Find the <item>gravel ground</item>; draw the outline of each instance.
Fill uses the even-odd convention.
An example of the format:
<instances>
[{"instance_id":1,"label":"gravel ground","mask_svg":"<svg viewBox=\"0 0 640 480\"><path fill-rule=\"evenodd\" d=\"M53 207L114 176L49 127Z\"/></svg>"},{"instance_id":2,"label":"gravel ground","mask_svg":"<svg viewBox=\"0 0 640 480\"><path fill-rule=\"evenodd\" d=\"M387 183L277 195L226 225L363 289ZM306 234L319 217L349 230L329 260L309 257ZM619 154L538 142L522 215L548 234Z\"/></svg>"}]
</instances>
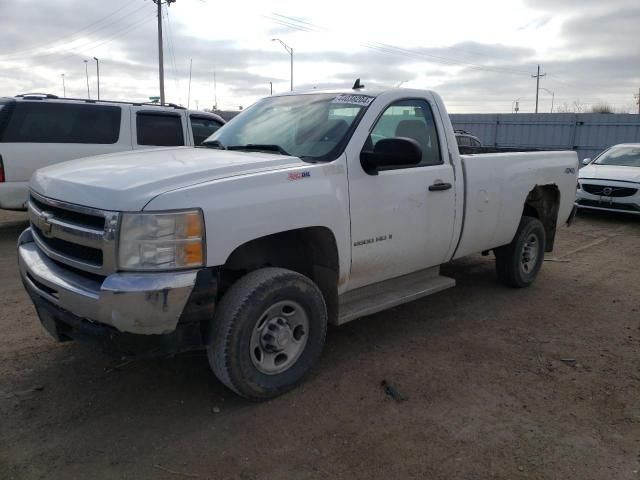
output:
<instances>
[{"instance_id":1,"label":"gravel ground","mask_svg":"<svg viewBox=\"0 0 640 480\"><path fill-rule=\"evenodd\" d=\"M24 213L0 213L0 478L15 479L329 479L415 478L424 479L639 479L640 458L640 218L587 214L579 216L573 227L560 230L555 253L549 255L535 286L522 290L507 289L496 282L492 257L474 256L445 266L442 271L458 280L457 288L330 330L326 348L316 374L299 389L262 405L245 402L226 390L210 373L205 356L199 353L123 364L75 342L57 344L45 334L19 281L15 251L16 238L27 222ZM396 403L380 385L386 379L408 400Z\"/></svg>"}]
</instances>

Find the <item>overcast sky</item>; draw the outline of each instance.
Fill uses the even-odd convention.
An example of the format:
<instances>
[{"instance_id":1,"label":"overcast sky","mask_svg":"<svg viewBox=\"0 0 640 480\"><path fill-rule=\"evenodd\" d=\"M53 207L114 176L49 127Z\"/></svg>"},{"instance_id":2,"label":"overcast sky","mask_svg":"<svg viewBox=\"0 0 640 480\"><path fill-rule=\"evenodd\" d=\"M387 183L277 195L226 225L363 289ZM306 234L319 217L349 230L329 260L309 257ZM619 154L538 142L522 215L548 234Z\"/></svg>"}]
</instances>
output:
<instances>
[{"instance_id":1,"label":"overcast sky","mask_svg":"<svg viewBox=\"0 0 640 480\"><path fill-rule=\"evenodd\" d=\"M357 2L326 0L319 2L280 0L262 1L178 0L165 10L165 85L167 101L187 105L190 58L193 62L190 107L211 108L216 100L220 108L236 109L269 94L269 82L273 82L274 93L289 90L289 56L281 45L271 41L275 36L294 48L294 85L296 89L350 87L357 76L368 86L401 86L434 89L442 95L450 112L509 112L519 97L521 112L534 111L536 64L542 65L541 86L555 94L555 107L577 103L586 109L602 101L621 111L637 112L633 95L640 89L640 0L488 0ZM150 0L55 0L0 0L0 97L35 91L62 95L62 73L65 81L67 96L87 97L84 59L88 59L90 96L97 96L96 64L92 57L100 58L101 99L142 100L158 94L156 5ZM551 93L540 90L540 111L551 109Z\"/></svg>"}]
</instances>

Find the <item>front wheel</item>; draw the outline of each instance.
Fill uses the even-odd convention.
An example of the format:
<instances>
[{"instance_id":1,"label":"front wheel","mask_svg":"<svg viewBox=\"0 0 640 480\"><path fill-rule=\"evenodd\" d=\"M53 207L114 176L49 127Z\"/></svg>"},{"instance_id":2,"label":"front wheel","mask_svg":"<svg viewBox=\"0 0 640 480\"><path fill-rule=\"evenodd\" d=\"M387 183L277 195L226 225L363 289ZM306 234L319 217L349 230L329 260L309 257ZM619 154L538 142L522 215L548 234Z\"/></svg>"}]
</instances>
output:
<instances>
[{"instance_id":1,"label":"front wheel","mask_svg":"<svg viewBox=\"0 0 640 480\"><path fill-rule=\"evenodd\" d=\"M210 366L219 380L233 391L250 400L262 400L277 396L291 389L301 382L317 362L324 344L327 328L327 311L323 296L318 288L309 278L289 270L278 268L265 268L249 273L236 282L224 295L214 317L207 349Z\"/></svg>"},{"instance_id":2,"label":"front wheel","mask_svg":"<svg viewBox=\"0 0 640 480\"><path fill-rule=\"evenodd\" d=\"M523 216L515 236L511 243L494 250L496 261L496 270L499 280L506 285L518 288L526 287L533 283L544 261L545 243L545 233L543 225L536 217Z\"/></svg>"}]
</instances>

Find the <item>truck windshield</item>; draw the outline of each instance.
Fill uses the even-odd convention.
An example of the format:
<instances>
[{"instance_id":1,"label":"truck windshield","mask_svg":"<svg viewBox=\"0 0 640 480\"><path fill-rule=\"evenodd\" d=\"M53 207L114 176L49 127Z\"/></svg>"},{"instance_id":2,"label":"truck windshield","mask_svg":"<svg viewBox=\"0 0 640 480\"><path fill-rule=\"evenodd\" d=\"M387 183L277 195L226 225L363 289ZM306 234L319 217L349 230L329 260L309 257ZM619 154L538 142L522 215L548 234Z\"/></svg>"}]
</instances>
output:
<instances>
[{"instance_id":1,"label":"truck windshield","mask_svg":"<svg viewBox=\"0 0 640 480\"><path fill-rule=\"evenodd\" d=\"M326 94L322 93L273 97L262 99L214 133L202 143L205 146L238 150L263 151L269 153L293 155L307 161L332 161L341 154L362 115L374 97L356 94Z\"/></svg>"},{"instance_id":2,"label":"truck windshield","mask_svg":"<svg viewBox=\"0 0 640 480\"><path fill-rule=\"evenodd\" d=\"M640 147L614 147L604 153L598 158L596 159L594 163L600 165L629 166L634 167L640 167Z\"/></svg>"}]
</instances>

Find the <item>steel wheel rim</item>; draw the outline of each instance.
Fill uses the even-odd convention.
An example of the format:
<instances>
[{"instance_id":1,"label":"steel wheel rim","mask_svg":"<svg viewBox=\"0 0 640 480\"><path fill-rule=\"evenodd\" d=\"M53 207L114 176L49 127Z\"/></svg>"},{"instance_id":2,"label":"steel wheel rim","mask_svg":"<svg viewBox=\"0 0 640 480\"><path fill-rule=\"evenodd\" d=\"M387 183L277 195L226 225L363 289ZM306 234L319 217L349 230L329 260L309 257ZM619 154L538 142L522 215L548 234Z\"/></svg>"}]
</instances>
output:
<instances>
[{"instance_id":1,"label":"steel wheel rim","mask_svg":"<svg viewBox=\"0 0 640 480\"><path fill-rule=\"evenodd\" d=\"M536 234L530 234L524 243L522 251L520 266L522 271L526 274L530 274L534 269L537 263L540 249L539 240Z\"/></svg>"},{"instance_id":2,"label":"steel wheel rim","mask_svg":"<svg viewBox=\"0 0 640 480\"><path fill-rule=\"evenodd\" d=\"M307 313L299 303L291 300L285 300L273 304L262 313L253 328L250 345L250 357L255 367L261 372L268 375L276 375L288 370L298 359L304 350L309 336L309 321Z\"/></svg>"}]
</instances>

